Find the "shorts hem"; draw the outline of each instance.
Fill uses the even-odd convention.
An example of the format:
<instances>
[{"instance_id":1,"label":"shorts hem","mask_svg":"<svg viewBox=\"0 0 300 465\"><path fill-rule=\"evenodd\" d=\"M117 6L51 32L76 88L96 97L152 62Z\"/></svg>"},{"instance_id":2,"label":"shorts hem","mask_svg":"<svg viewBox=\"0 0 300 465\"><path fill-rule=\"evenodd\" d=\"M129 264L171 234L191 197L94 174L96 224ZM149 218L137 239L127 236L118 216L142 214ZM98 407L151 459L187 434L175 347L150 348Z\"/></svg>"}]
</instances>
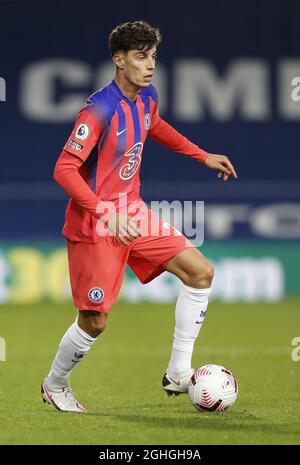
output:
<instances>
[{"instance_id":1,"label":"shorts hem","mask_svg":"<svg viewBox=\"0 0 300 465\"><path fill-rule=\"evenodd\" d=\"M108 313L111 309L111 307L106 309L104 309L98 306L91 308L87 306L79 306L75 304L79 311L95 311L103 313Z\"/></svg>"},{"instance_id":2,"label":"shorts hem","mask_svg":"<svg viewBox=\"0 0 300 465\"><path fill-rule=\"evenodd\" d=\"M147 284L158 276L165 271L167 271L166 268L170 260L183 251L188 247L184 246L178 250L170 257L163 262L159 264L160 265L144 279L140 279L141 283L143 284Z\"/></svg>"},{"instance_id":3,"label":"shorts hem","mask_svg":"<svg viewBox=\"0 0 300 465\"><path fill-rule=\"evenodd\" d=\"M165 271L167 271L166 268L170 260L183 250L185 250L186 249L182 249L174 255L166 260L161 264L159 266L159 268L158 268L144 279L140 282L142 282L142 284L147 284L158 276Z\"/></svg>"}]
</instances>

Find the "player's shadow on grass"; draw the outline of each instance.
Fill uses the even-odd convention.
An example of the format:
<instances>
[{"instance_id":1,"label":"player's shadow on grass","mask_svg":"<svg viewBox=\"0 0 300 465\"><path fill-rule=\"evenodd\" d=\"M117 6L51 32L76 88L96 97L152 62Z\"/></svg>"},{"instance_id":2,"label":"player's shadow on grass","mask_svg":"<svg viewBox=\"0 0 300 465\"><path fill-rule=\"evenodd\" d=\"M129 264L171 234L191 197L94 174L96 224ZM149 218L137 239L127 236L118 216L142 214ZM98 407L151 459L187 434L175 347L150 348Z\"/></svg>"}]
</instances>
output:
<instances>
[{"instance_id":1,"label":"player's shadow on grass","mask_svg":"<svg viewBox=\"0 0 300 465\"><path fill-rule=\"evenodd\" d=\"M159 429L173 428L176 429L193 429L202 427L206 430L210 429L216 431L223 431L228 432L228 430L237 431L244 431L255 432L259 431L276 433L286 435L291 435L291 430L287 431L286 425L282 424L267 423L255 415L243 411L237 412L231 412L229 417L226 412L196 412L190 413L185 419L182 415L178 415L178 418L166 417L137 414L103 413L96 413L91 412L86 414L104 416L108 416L121 421L141 424Z\"/></svg>"}]
</instances>

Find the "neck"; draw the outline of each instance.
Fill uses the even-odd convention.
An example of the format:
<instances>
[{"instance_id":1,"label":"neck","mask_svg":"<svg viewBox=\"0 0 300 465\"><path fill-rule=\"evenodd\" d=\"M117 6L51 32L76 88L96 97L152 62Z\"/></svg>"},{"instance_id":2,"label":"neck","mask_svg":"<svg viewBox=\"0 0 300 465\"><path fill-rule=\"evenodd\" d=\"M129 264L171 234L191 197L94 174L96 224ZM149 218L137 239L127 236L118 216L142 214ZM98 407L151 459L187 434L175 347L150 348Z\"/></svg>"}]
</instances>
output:
<instances>
[{"instance_id":1,"label":"neck","mask_svg":"<svg viewBox=\"0 0 300 465\"><path fill-rule=\"evenodd\" d=\"M128 81L120 75L116 74L114 78L115 81L120 89L124 95L132 101L134 102L141 88L140 86L136 86L136 85Z\"/></svg>"}]
</instances>

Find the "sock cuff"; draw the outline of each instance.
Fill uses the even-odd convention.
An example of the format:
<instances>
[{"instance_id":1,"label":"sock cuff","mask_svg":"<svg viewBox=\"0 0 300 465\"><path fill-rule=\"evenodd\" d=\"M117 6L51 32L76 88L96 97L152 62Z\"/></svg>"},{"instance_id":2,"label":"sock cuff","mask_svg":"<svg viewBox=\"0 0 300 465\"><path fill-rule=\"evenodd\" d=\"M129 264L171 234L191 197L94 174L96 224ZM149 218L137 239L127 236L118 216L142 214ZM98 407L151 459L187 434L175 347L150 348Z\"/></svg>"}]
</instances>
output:
<instances>
[{"instance_id":1,"label":"sock cuff","mask_svg":"<svg viewBox=\"0 0 300 465\"><path fill-rule=\"evenodd\" d=\"M88 334L83 330L79 327L78 322L78 315L74 323L74 328L80 338L86 343L91 343L95 342L97 338L94 338Z\"/></svg>"},{"instance_id":2,"label":"sock cuff","mask_svg":"<svg viewBox=\"0 0 300 465\"><path fill-rule=\"evenodd\" d=\"M208 300L209 295L211 291L211 288L193 288L182 283L181 294L182 296L187 302L192 303L198 304L199 303L206 303Z\"/></svg>"},{"instance_id":3,"label":"sock cuff","mask_svg":"<svg viewBox=\"0 0 300 465\"><path fill-rule=\"evenodd\" d=\"M188 292L190 292L194 294L205 295L207 295L207 297L210 293L212 288L195 288L188 286L183 283L182 282L182 287Z\"/></svg>"}]
</instances>

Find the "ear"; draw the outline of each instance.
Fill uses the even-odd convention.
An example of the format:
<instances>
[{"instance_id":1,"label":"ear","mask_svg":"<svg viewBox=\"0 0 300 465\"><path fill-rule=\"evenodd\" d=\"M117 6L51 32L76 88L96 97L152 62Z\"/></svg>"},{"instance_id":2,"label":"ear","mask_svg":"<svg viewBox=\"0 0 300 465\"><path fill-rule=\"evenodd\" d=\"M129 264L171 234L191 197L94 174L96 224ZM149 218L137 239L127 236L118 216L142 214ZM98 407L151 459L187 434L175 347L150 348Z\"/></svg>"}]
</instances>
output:
<instances>
[{"instance_id":1,"label":"ear","mask_svg":"<svg viewBox=\"0 0 300 465\"><path fill-rule=\"evenodd\" d=\"M114 63L118 69L124 69L124 58L122 53L116 53L112 58Z\"/></svg>"}]
</instances>

